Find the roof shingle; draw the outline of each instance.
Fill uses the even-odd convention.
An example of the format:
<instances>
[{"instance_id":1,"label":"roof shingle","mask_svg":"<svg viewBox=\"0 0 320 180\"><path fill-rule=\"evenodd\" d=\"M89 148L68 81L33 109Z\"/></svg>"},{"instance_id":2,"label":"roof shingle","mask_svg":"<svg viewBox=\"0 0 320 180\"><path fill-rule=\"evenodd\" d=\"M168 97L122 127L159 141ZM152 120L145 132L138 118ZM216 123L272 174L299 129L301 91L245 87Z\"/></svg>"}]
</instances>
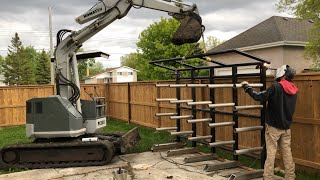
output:
<instances>
[{"instance_id":1,"label":"roof shingle","mask_svg":"<svg viewBox=\"0 0 320 180\"><path fill-rule=\"evenodd\" d=\"M307 42L310 29L312 28L313 24L311 21L277 16L272 16L272 17L262 22L247 30L214 48L209 51L210 52L223 50L228 49L232 49L257 45L270 43L282 41L305 42Z\"/></svg>"}]
</instances>

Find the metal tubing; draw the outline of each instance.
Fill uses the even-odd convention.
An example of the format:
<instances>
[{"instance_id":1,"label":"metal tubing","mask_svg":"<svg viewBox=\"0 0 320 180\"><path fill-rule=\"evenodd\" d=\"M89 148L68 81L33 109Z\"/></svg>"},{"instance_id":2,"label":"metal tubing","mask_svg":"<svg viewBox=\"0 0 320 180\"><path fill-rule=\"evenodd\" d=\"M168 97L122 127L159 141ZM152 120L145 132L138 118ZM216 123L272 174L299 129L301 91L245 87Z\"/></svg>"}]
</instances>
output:
<instances>
[{"instance_id":1,"label":"metal tubing","mask_svg":"<svg viewBox=\"0 0 320 180\"><path fill-rule=\"evenodd\" d=\"M176 98L157 98L159 99L154 99L158 102L166 102L170 101L177 100Z\"/></svg>"},{"instance_id":2,"label":"metal tubing","mask_svg":"<svg viewBox=\"0 0 320 180\"><path fill-rule=\"evenodd\" d=\"M223 66L227 65L226 64L218 61L212 60L210 60L210 62Z\"/></svg>"},{"instance_id":3,"label":"metal tubing","mask_svg":"<svg viewBox=\"0 0 320 180\"><path fill-rule=\"evenodd\" d=\"M156 128L157 131L161 131L172 130L177 130L177 127L162 127L160 128Z\"/></svg>"},{"instance_id":4,"label":"metal tubing","mask_svg":"<svg viewBox=\"0 0 320 180\"><path fill-rule=\"evenodd\" d=\"M210 84L209 83L208 88L231 88L235 85L231 84Z\"/></svg>"},{"instance_id":5,"label":"metal tubing","mask_svg":"<svg viewBox=\"0 0 320 180\"><path fill-rule=\"evenodd\" d=\"M173 142L175 143L170 143L158 144L154 144L151 149L152 152L167 150L172 149L182 148L184 145L178 142Z\"/></svg>"},{"instance_id":6,"label":"metal tubing","mask_svg":"<svg viewBox=\"0 0 320 180\"><path fill-rule=\"evenodd\" d=\"M254 147L256 148L252 148L246 149L236 150L234 151L234 155L240 155L252 152L260 151L264 148L262 147Z\"/></svg>"},{"instance_id":7,"label":"metal tubing","mask_svg":"<svg viewBox=\"0 0 320 180\"><path fill-rule=\"evenodd\" d=\"M191 134L194 132L192 131L181 131L177 132L172 132L169 134L174 135L186 135Z\"/></svg>"},{"instance_id":8,"label":"metal tubing","mask_svg":"<svg viewBox=\"0 0 320 180\"><path fill-rule=\"evenodd\" d=\"M186 87L186 84L170 84L169 87L172 88L185 87Z\"/></svg>"},{"instance_id":9,"label":"metal tubing","mask_svg":"<svg viewBox=\"0 0 320 180\"><path fill-rule=\"evenodd\" d=\"M229 178L228 180L240 180L257 179L263 179L259 177L263 177L264 170L250 170L252 171L243 172L235 174L232 174ZM282 179L281 177L280 179Z\"/></svg>"},{"instance_id":10,"label":"metal tubing","mask_svg":"<svg viewBox=\"0 0 320 180\"><path fill-rule=\"evenodd\" d=\"M171 101L170 102L170 103L174 104L185 103L194 101L192 100L173 100Z\"/></svg>"},{"instance_id":11,"label":"metal tubing","mask_svg":"<svg viewBox=\"0 0 320 180\"><path fill-rule=\"evenodd\" d=\"M209 108L213 108L224 107L230 107L235 106L235 103L221 103L217 104L208 104Z\"/></svg>"},{"instance_id":12,"label":"metal tubing","mask_svg":"<svg viewBox=\"0 0 320 180\"><path fill-rule=\"evenodd\" d=\"M162 64L153 63L153 65L166 69L172 71L176 71L176 69L171 68L167 66L161 65Z\"/></svg>"},{"instance_id":13,"label":"metal tubing","mask_svg":"<svg viewBox=\"0 0 320 180\"><path fill-rule=\"evenodd\" d=\"M207 84L187 84L187 87L207 87Z\"/></svg>"},{"instance_id":14,"label":"metal tubing","mask_svg":"<svg viewBox=\"0 0 320 180\"><path fill-rule=\"evenodd\" d=\"M213 119L209 118L205 118L203 119L197 119L187 120L188 123L198 123L205 122L209 122Z\"/></svg>"},{"instance_id":15,"label":"metal tubing","mask_svg":"<svg viewBox=\"0 0 320 180\"><path fill-rule=\"evenodd\" d=\"M182 115L180 116L170 116L171 121L172 120L179 119L186 119L191 118L194 116L192 115Z\"/></svg>"},{"instance_id":16,"label":"metal tubing","mask_svg":"<svg viewBox=\"0 0 320 180\"><path fill-rule=\"evenodd\" d=\"M176 113L157 113L154 115L159 116L170 116L179 115Z\"/></svg>"},{"instance_id":17,"label":"metal tubing","mask_svg":"<svg viewBox=\"0 0 320 180\"><path fill-rule=\"evenodd\" d=\"M200 58L208 56L212 56L221 54L232 53L237 53L244 56L255 60L260 62L267 63L271 63L261 58L245 53L235 49L228 49L220 51L212 52L201 54L187 56L175 58L166 59L160 60L156 60L149 62L151 64L163 62L178 61L189 59L196 58Z\"/></svg>"},{"instance_id":18,"label":"metal tubing","mask_svg":"<svg viewBox=\"0 0 320 180\"><path fill-rule=\"evenodd\" d=\"M237 106L238 104L238 97L237 88L235 87L233 87L232 92L234 106ZM235 66L233 67L232 68L232 84L237 84L237 67ZM234 121L233 129L239 128L238 127L238 113L237 111L233 111L233 123ZM233 140L236 142L233 145L233 151L239 149L238 135L237 133L233 133ZM238 160L238 156L235 154L234 153L233 160Z\"/></svg>"},{"instance_id":19,"label":"metal tubing","mask_svg":"<svg viewBox=\"0 0 320 180\"><path fill-rule=\"evenodd\" d=\"M270 64L270 62L268 62L268 61L258 57L252 55L238 50L235 51L235 52L246 57L253 59L257 61L262 62L262 64L265 63Z\"/></svg>"},{"instance_id":20,"label":"metal tubing","mask_svg":"<svg viewBox=\"0 0 320 180\"><path fill-rule=\"evenodd\" d=\"M238 113L238 116L242 117L246 117L251 118L261 119L261 117L257 115L250 114ZM218 114L229 115L233 115L233 112L229 112L221 111L216 109L210 108L213 109L214 112ZM197 111L208 112L210 112L210 109L196 108ZM188 107L181 107L181 109L189 110L192 108Z\"/></svg>"},{"instance_id":21,"label":"metal tubing","mask_svg":"<svg viewBox=\"0 0 320 180\"><path fill-rule=\"evenodd\" d=\"M237 167L241 165L239 161L227 161L225 162L217 162L213 164L208 164L204 167L204 171L208 172L220 170L224 169L228 169Z\"/></svg>"},{"instance_id":22,"label":"metal tubing","mask_svg":"<svg viewBox=\"0 0 320 180\"><path fill-rule=\"evenodd\" d=\"M234 133L237 133L251 131L262 130L263 128L263 126L254 126L252 127L235 128L234 130Z\"/></svg>"},{"instance_id":23,"label":"metal tubing","mask_svg":"<svg viewBox=\"0 0 320 180\"><path fill-rule=\"evenodd\" d=\"M211 88L233 88L235 85L237 88L241 88L243 86L240 84L208 84L208 87ZM249 86L254 87L261 87L264 85L262 84L249 84Z\"/></svg>"},{"instance_id":24,"label":"metal tubing","mask_svg":"<svg viewBox=\"0 0 320 180\"><path fill-rule=\"evenodd\" d=\"M234 144L236 142L233 140L229 140L231 141L223 141L219 142L209 143L209 146L212 147L216 147L226 145Z\"/></svg>"},{"instance_id":25,"label":"metal tubing","mask_svg":"<svg viewBox=\"0 0 320 180\"><path fill-rule=\"evenodd\" d=\"M191 68L197 68L195 66L182 62L178 61L174 61L174 62Z\"/></svg>"},{"instance_id":26,"label":"metal tubing","mask_svg":"<svg viewBox=\"0 0 320 180\"><path fill-rule=\"evenodd\" d=\"M213 137L210 135L207 136L199 136L193 137L189 137L188 140L193 141L198 140L209 139Z\"/></svg>"},{"instance_id":27,"label":"metal tubing","mask_svg":"<svg viewBox=\"0 0 320 180\"><path fill-rule=\"evenodd\" d=\"M247 63L241 63L233 64L229 64L225 66L203 66L195 68L196 69L188 68L178 69L179 71L183 71L198 70L205 69L216 68L214 69L219 68L234 67L252 66L256 65L260 65L262 63L256 62L249 62Z\"/></svg>"},{"instance_id":28,"label":"metal tubing","mask_svg":"<svg viewBox=\"0 0 320 180\"><path fill-rule=\"evenodd\" d=\"M263 84L259 83L254 83L250 84L249 82L249 86L252 87L263 87ZM241 88L243 86L240 84L236 84L236 86L237 88Z\"/></svg>"},{"instance_id":29,"label":"metal tubing","mask_svg":"<svg viewBox=\"0 0 320 180\"><path fill-rule=\"evenodd\" d=\"M170 84L155 84L156 87L169 87Z\"/></svg>"},{"instance_id":30,"label":"metal tubing","mask_svg":"<svg viewBox=\"0 0 320 180\"><path fill-rule=\"evenodd\" d=\"M196 100L196 88L194 87L191 88L191 93L192 99L195 103ZM192 123L192 128L193 134L192 132L192 137L196 137L197 133L196 123ZM195 84L195 70L192 70L191 73L191 84ZM194 106L192 106L192 115L195 120L196 118L196 113L197 115L196 107ZM196 147L197 145L197 143L193 141L192 142L192 147ZM187 104L189 105L188 102Z\"/></svg>"},{"instance_id":31,"label":"metal tubing","mask_svg":"<svg viewBox=\"0 0 320 180\"><path fill-rule=\"evenodd\" d=\"M240 110L255 109L262 109L263 107L263 105L250 105L246 106L235 106L235 110Z\"/></svg>"},{"instance_id":32,"label":"metal tubing","mask_svg":"<svg viewBox=\"0 0 320 180\"><path fill-rule=\"evenodd\" d=\"M236 123L232 122L222 122L220 123L211 123L207 125L211 128L226 126L234 125Z\"/></svg>"},{"instance_id":33,"label":"metal tubing","mask_svg":"<svg viewBox=\"0 0 320 180\"><path fill-rule=\"evenodd\" d=\"M183 163L191 163L205 161L209 161L217 159L217 156L214 154L201 154L203 155L198 155L186 157L184 158Z\"/></svg>"},{"instance_id":34,"label":"metal tubing","mask_svg":"<svg viewBox=\"0 0 320 180\"><path fill-rule=\"evenodd\" d=\"M210 101L198 101L196 102L187 102L187 105L191 106L200 105L205 105L212 104L212 102Z\"/></svg>"},{"instance_id":35,"label":"metal tubing","mask_svg":"<svg viewBox=\"0 0 320 180\"><path fill-rule=\"evenodd\" d=\"M247 77L260 76L260 73L250 73L246 74L238 74L237 77ZM232 78L232 75L220 75L216 76L213 76L214 79L231 78ZM208 76L199 76L195 77L195 79L207 79L211 77ZM181 79L190 79L190 77L181 77ZM208 66L207 68L202 68L205 69L209 69L212 67Z\"/></svg>"}]
</instances>

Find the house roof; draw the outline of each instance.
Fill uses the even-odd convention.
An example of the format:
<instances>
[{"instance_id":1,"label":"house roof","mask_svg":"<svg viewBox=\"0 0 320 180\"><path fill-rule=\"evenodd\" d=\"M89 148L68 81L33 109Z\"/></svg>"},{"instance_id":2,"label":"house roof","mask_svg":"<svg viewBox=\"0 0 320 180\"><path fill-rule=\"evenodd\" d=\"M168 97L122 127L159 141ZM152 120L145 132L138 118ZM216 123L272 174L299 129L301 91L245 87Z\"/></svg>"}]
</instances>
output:
<instances>
[{"instance_id":1,"label":"house roof","mask_svg":"<svg viewBox=\"0 0 320 180\"><path fill-rule=\"evenodd\" d=\"M120 66L122 67L109 68L96 74L92 75L89 76L84 79L89 79L99 75L102 74L114 71L115 70L121 68L125 68L130 69L134 71L137 71L138 73L138 70L125 66Z\"/></svg>"},{"instance_id":2,"label":"house roof","mask_svg":"<svg viewBox=\"0 0 320 180\"><path fill-rule=\"evenodd\" d=\"M309 30L313 27L313 22L311 21L285 17L273 16L245 31L231 39L210 50L209 52L224 50L229 49L233 49L254 46L273 43L278 42L307 42L308 40Z\"/></svg>"}]
</instances>

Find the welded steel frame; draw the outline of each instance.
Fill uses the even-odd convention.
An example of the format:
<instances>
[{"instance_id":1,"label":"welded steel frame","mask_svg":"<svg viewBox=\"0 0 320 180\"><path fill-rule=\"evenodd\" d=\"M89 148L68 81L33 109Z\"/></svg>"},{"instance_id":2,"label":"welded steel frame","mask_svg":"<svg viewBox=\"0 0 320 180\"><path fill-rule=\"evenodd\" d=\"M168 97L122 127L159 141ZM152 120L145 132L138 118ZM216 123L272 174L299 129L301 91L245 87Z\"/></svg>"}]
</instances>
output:
<instances>
[{"instance_id":1,"label":"welded steel frame","mask_svg":"<svg viewBox=\"0 0 320 180\"><path fill-rule=\"evenodd\" d=\"M236 84L239 77L247 77L260 76L260 83L264 85L259 89L262 91L266 89L266 71L265 64L270 64L270 62L266 60L238 50L234 49L227 49L229 50L218 51L181 57L167 59L155 60L148 63L174 72L175 72L176 76L176 84L180 84L180 80L190 80L193 85L196 79L208 79L211 85L215 83L215 79L230 78L232 79L232 84ZM255 115L242 114L235 110L232 113L228 112L219 111L212 108L209 111L208 109L196 108L196 106L188 107L183 107L178 103L176 106L176 111L179 117L182 109L186 109L191 110L193 116L196 120L197 111L210 112L211 123L215 123L215 114L226 114L233 115L233 123L234 121L233 129L238 128L238 117L251 117L256 118L261 120L261 126L265 127L265 118L266 104L265 102L261 102L262 108L259 116ZM218 61L212 60L207 60L206 56L207 57L211 56L225 54L230 53L235 53L248 58L256 62L250 62L230 64L226 64ZM216 65L206 66L202 66L196 67L192 65L182 62L187 59L191 59L193 58L198 58L204 61L213 63ZM241 74L238 73L238 67L249 66L255 66L259 67L260 71L259 73ZM232 75L217 76L213 73L215 69L224 68L228 67L232 68ZM233 86L232 90L233 104L234 102L236 107L238 104L238 93L237 87ZM239 148L238 134L233 132L233 140L236 142L233 146L233 152ZM209 76L195 76L195 70L209 70ZM176 63L186 67L184 68L174 68L161 64L167 62ZM262 169L266 158L265 147L261 154L261 167ZM214 92L214 88L210 88L210 100L214 105L215 101ZM192 100L196 102L196 87L192 87L191 92ZM211 128L210 134L212 135L211 142L216 142L215 132L215 128ZM265 137L264 139L265 128L261 132L261 146L265 146ZM180 87L176 87L176 96L179 101L181 96ZM193 132L192 137L196 137L196 123L192 123L192 128ZM181 74L186 71L191 71L191 77L182 77ZM177 125L177 131L181 131L181 123L179 118L176 123ZM192 141L192 147L196 147L197 143L201 142ZM212 153L216 153L216 147L212 147ZM233 158L234 160L238 160L238 155L234 155ZM177 136L177 140L179 143L182 137Z\"/></svg>"}]
</instances>

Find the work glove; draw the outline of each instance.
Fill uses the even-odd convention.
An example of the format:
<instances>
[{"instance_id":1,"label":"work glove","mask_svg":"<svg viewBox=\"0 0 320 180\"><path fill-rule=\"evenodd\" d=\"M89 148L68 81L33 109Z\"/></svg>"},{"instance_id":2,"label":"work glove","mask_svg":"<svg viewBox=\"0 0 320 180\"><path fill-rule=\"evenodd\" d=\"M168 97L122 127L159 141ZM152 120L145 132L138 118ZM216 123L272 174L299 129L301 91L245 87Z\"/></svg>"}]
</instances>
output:
<instances>
[{"instance_id":1,"label":"work glove","mask_svg":"<svg viewBox=\"0 0 320 180\"><path fill-rule=\"evenodd\" d=\"M240 83L245 92L246 92L250 89L252 89L252 87L250 87L249 83L246 81L244 81Z\"/></svg>"}]
</instances>

